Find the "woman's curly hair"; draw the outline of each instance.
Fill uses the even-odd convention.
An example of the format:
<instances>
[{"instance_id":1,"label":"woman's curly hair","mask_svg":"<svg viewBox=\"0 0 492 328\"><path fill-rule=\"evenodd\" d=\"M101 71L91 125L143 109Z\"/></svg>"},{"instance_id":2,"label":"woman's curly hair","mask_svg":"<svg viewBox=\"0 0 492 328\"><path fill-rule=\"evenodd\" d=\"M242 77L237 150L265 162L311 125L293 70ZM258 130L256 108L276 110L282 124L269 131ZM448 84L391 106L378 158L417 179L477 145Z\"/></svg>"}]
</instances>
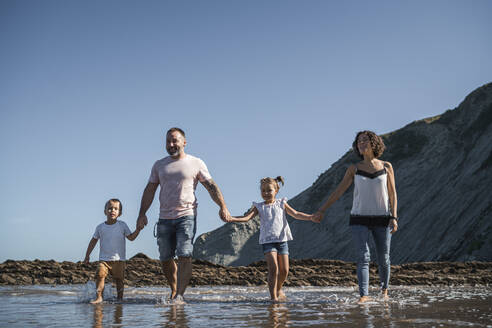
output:
<instances>
[{"instance_id":1,"label":"woman's curly hair","mask_svg":"<svg viewBox=\"0 0 492 328\"><path fill-rule=\"evenodd\" d=\"M359 152L359 150L357 146L357 142L360 135L363 134L367 135L370 141L371 147L373 151L375 158L379 158L383 153L386 148L386 147L381 137L380 137L373 132L372 131L364 130L366 131L362 131L358 132L352 145L352 147L357 156L358 156L363 159L363 155Z\"/></svg>"}]
</instances>

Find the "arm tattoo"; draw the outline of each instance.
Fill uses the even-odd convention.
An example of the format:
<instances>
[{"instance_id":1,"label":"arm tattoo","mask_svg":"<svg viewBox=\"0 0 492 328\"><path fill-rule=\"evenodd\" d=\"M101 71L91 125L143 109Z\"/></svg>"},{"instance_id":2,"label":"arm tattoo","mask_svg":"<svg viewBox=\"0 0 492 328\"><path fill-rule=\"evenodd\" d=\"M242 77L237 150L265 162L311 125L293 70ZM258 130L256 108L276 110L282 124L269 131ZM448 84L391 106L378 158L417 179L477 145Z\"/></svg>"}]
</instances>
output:
<instances>
[{"instance_id":1,"label":"arm tattoo","mask_svg":"<svg viewBox=\"0 0 492 328\"><path fill-rule=\"evenodd\" d=\"M224 201L220 190L216 183L212 180L207 180L202 183L209 193L213 201L219 205L222 205Z\"/></svg>"}]
</instances>

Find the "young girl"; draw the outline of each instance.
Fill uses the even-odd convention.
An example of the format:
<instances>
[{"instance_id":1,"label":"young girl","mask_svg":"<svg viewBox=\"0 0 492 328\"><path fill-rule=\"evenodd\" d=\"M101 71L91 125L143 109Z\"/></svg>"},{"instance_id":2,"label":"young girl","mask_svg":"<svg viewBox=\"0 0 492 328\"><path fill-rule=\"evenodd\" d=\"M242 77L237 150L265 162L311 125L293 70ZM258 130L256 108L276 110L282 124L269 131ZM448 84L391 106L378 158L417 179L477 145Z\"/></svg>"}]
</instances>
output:
<instances>
[{"instance_id":1,"label":"young girl","mask_svg":"<svg viewBox=\"0 0 492 328\"><path fill-rule=\"evenodd\" d=\"M271 299L274 302L285 299L285 295L282 290L282 286L286 279L289 270L288 247L287 241L292 240L292 235L286 217L286 213L298 220L304 220L309 221L313 219L313 215L309 215L295 210L287 204L287 198L275 199L279 189L279 182L284 183L283 177L274 178L264 178L260 180L261 195L265 202L258 203L253 202L253 206L244 216L232 217L228 222L246 222L259 214L260 220L260 234L259 241L262 245L268 268L268 282Z\"/></svg>"}]
</instances>

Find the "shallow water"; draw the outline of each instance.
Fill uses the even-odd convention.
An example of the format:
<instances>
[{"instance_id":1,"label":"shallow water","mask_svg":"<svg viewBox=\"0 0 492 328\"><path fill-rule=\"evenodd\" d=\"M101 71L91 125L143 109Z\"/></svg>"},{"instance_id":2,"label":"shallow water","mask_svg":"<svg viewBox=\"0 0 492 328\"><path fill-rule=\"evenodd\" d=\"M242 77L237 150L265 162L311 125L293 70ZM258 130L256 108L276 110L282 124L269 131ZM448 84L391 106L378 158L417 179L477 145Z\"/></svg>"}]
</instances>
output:
<instances>
[{"instance_id":1,"label":"shallow water","mask_svg":"<svg viewBox=\"0 0 492 328\"><path fill-rule=\"evenodd\" d=\"M5 327L208 327L335 327L343 326L360 327L492 327L492 287L392 287L389 301L378 299L363 305L357 305L357 288L345 287L304 287L286 288L287 301L279 304L269 304L266 287L213 286L189 288L186 294L186 305L171 305L166 300L169 292L167 288L146 287L125 289L125 298L123 302L116 302L113 288L106 288L104 304L92 305L87 302L95 296L94 282L83 285L0 287L0 326ZM371 294L377 295L377 290L371 290Z\"/></svg>"}]
</instances>

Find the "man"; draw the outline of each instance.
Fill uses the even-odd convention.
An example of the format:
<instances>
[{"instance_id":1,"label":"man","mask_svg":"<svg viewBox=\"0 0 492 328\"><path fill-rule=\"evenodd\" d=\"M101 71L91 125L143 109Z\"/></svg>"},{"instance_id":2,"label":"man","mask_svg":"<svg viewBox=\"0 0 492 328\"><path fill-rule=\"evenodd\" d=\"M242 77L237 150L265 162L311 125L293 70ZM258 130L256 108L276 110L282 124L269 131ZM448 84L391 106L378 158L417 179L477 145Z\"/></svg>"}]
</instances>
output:
<instances>
[{"instance_id":1,"label":"man","mask_svg":"<svg viewBox=\"0 0 492 328\"><path fill-rule=\"evenodd\" d=\"M154 198L157 187L161 187L159 196L160 206L159 220L157 226L157 242L159 247L160 259L164 273L171 289L171 299L175 302L183 302L183 295L191 277L192 271L192 264L193 240L196 230L196 218L197 206L195 191L198 181L206 188L212 199L220 208L219 215L225 223L231 217L227 208L221 192L209 173L205 163L200 159L185 153L186 140L184 131L179 128L172 128L167 131L166 138L166 150L170 156L166 157L155 162L152 168L149 181L143 193L137 224L137 228L143 228L148 222L146 214ZM178 258L178 264L174 261L175 254Z\"/></svg>"}]
</instances>

